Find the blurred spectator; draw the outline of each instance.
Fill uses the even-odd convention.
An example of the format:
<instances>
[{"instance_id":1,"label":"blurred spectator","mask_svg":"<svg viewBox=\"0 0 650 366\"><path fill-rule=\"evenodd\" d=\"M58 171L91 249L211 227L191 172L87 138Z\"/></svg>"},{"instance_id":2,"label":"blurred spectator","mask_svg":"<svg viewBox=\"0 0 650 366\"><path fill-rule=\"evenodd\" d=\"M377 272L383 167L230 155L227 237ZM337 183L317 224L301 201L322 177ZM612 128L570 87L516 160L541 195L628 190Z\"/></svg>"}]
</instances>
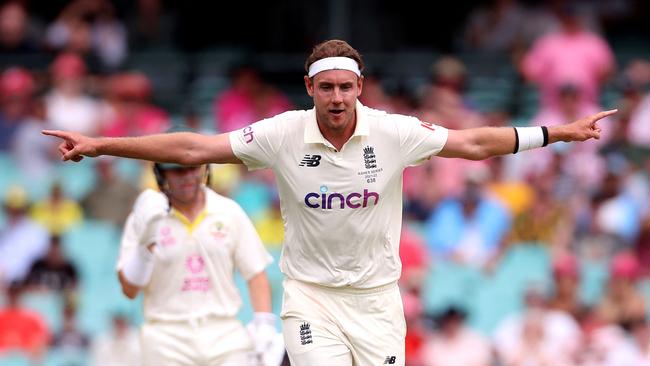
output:
<instances>
[{"instance_id":1,"label":"blurred spectator","mask_svg":"<svg viewBox=\"0 0 650 366\"><path fill-rule=\"evenodd\" d=\"M279 200L276 196L273 200L272 204L258 216L254 223L261 240L268 247L274 247L279 248L282 246L284 239L284 224L281 213Z\"/></svg>"},{"instance_id":2,"label":"blurred spectator","mask_svg":"<svg viewBox=\"0 0 650 366\"><path fill-rule=\"evenodd\" d=\"M50 247L44 257L37 260L32 266L26 278L25 283L29 289L51 291L56 293L60 293L72 291L77 287L78 279L77 271L73 263L66 258L62 246L60 237L53 235L50 239Z\"/></svg>"},{"instance_id":3,"label":"blurred spectator","mask_svg":"<svg viewBox=\"0 0 650 366\"><path fill-rule=\"evenodd\" d=\"M258 70L251 66L245 65L234 70L231 77L231 86L221 94L217 96L214 103L217 132L227 132L237 130L259 120L284 112L293 108L291 103L286 96L272 86L265 83Z\"/></svg>"},{"instance_id":4,"label":"blurred spectator","mask_svg":"<svg viewBox=\"0 0 650 366\"><path fill-rule=\"evenodd\" d=\"M75 131L83 134L96 135L98 131L99 115L98 104L84 93L86 70L86 64L79 55L72 53L63 53L54 60L50 67L50 71L53 82L53 88L46 97L47 118L53 128L58 129Z\"/></svg>"},{"instance_id":5,"label":"blurred spectator","mask_svg":"<svg viewBox=\"0 0 650 366\"><path fill-rule=\"evenodd\" d=\"M643 366L647 364L643 360L643 356L633 339L628 336L622 328L615 324L604 322L601 318L600 320L594 311L586 321L583 332L584 336L584 344L578 355L576 364L580 366Z\"/></svg>"},{"instance_id":6,"label":"blurred spectator","mask_svg":"<svg viewBox=\"0 0 650 366\"><path fill-rule=\"evenodd\" d=\"M47 252L48 244L48 235L46 231L27 216L27 212L29 204L26 191L20 186L12 186L5 192L3 207L6 217L6 225L0 228L0 283L4 282L5 284L16 281L22 281L27 274L33 262Z\"/></svg>"},{"instance_id":7,"label":"blurred spectator","mask_svg":"<svg viewBox=\"0 0 650 366\"><path fill-rule=\"evenodd\" d=\"M423 366L422 353L422 348L428 332L427 325L423 313L423 308L421 300L417 293L408 290L402 292L402 298L406 325L405 348L405 364L411 366Z\"/></svg>"},{"instance_id":8,"label":"blurred spectator","mask_svg":"<svg viewBox=\"0 0 650 366\"><path fill-rule=\"evenodd\" d=\"M101 64L102 70L115 70L126 59L127 49L127 32L122 22L117 19L113 4L107 0L73 0L62 11L56 21L49 26L46 36L48 45L55 50L63 50L84 55L92 53L91 57L97 58Z\"/></svg>"},{"instance_id":9,"label":"blurred spectator","mask_svg":"<svg viewBox=\"0 0 650 366\"><path fill-rule=\"evenodd\" d=\"M597 205L594 207L593 212L595 223L600 232L610 235L619 240L624 247L628 248L635 242L640 230L641 208L642 203L635 200L635 197L625 190L623 178L626 172L612 171L606 175L600 190L596 194Z\"/></svg>"},{"instance_id":10,"label":"blurred spectator","mask_svg":"<svg viewBox=\"0 0 650 366\"><path fill-rule=\"evenodd\" d=\"M362 104L368 107L381 110L390 113L394 113L394 109L393 109L390 96L385 91L380 79L377 75L367 75L364 77L363 90L362 94L359 98Z\"/></svg>"},{"instance_id":11,"label":"blurred spectator","mask_svg":"<svg viewBox=\"0 0 650 366\"><path fill-rule=\"evenodd\" d=\"M467 81L467 71L465 65L458 59L452 56L443 56L436 61L431 67L432 80L421 99L421 104L420 109L417 115L421 120L436 123L443 123L448 128L459 129L484 126L483 116L469 108L463 94L465 92Z\"/></svg>"},{"instance_id":12,"label":"blurred spectator","mask_svg":"<svg viewBox=\"0 0 650 366\"><path fill-rule=\"evenodd\" d=\"M123 62L126 58L128 50L127 37L127 32L125 27L121 21L117 18L116 11L112 3L107 0L96 1L98 4L94 15L95 19L92 25L91 34L93 47L96 53L103 65L107 70L116 70Z\"/></svg>"},{"instance_id":13,"label":"blurred spectator","mask_svg":"<svg viewBox=\"0 0 650 366\"><path fill-rule=\"evenodd\" d=\"M50 127L46 119L46 114L44 101L42 98L38 98L33 101L31 109L31 115L19 125L12 143L12 155L23 173L30 179L37 180L44 179L51 176L55 163L59 161L57 148L57 144L40 132Z\"/></svg>"},{"instance_id":14,"label":"blurred spectator","mask_svg":"<svg viewBox=\"0 0 650 366\"><path fill-rule=\"evenodd\" d=\"M94 339L91 349L91 366L113 366L136 365L141 363L139 335L137 329L131 326L126 318L118 314L113 317L112 328L106 333L100 335Z\"/></svg>"},{"instance_id":15,"label":"blurred spectator","mask_svg":"<svg viewBox=\"0 0 650 366\"><path fill-rule=\"evenodd\" d=\"M431 84L427 86L420 100L420 105L416 114L421 120L444 124L446 128L458 129L482 126L485 122L482 116L468 107L463 95L467 81L467 71L464 64L456 58L451 56L440 57L431 67ZM422 165L406 170L404 176L404 189L407 196L407 210L412 212L418 216L425 212L417 213L417 211L430 211L439 200L460 195L464 189L464 185L458 183L464 180L467 172L485 165L484 161L476 161L453 159L432 159ZM408 196L413 194L415 201L409 202ZM428 183L435 180L435 186Z\"/></svg>"},{"instance_id":16,"label":"blurred spectator","mask_svg":"<svg viewBox=\"0 0 650 366\"><path fill-rule=\"evenodd\" d=\"M66 232L71 228L79 223L83 220L83 212L78 203L72 200L65 198L60 183L57 182L52 185L49 197L34 204L30 212L32 218L46 228L53 235L60 235Z\"/></svg>"},{"instance_id":17,"label":"blurred spectator","mask_svg":"<svg viewBox=\"0 0 650 366\"><path fill-rule=\"evenodd\" d=\"M429 267L430 261L424 240L418 232L408 226L405 222L402 228L399 247L399 253L402 265L402 273L400 277L400 287L402 290L409 291L419 294L423 282Z\"/></svg>"},{"instance_id":18,"label":"blurred spectator","mask_svg":"<svg viewBox=\"0 0 650 366\"><path fill-rule=\"evenodd\" d=\"M69 300L64 307L63 312L63 326L61 330L52 336L51 346L66 354L82 354L88 350L90 343L90 338L80 330L78 328L76 321L76 308Z\"/></svg>"},{"instance_id":19,"label":"blurred spectator","mask_svg":"<svg viewBox=\"0 0 650 366\"><path fill-rule=\"evenodd\" d=\"M177 14L173 11L164 7L161 0L140 0L136 2L137 11L132 14L128 14L129 19L128 24L130 43L135 49L141 49L149 46L164 45L170 42L175 32L175 24L174 19Z\"/></svg>"},{"instance_id":20,"label":"blurred spectator","mask_svg":"<svg viewBox=\"0 0 650 366\"><path fill-rule=\"evenodd\" d=\"M637 61L632 63L626 68L626 73L628 84L624 100L625 111L629 116L629 124L626 132L629 141L634 144L646 147L650 145L650 125L648 122L650 119L650 93L642 93L643 87L650 82L650 62Z\"/></svg>"},{"instance_id":21,"label":"blurred spectator","mask_svg":"<svg viewBox=\"0 0 650 366\"><path fill-rule=\"evenodd\" d=\"M638 239L635 245L634 249L636 257L639 259L640 269L640 276L646 278L650 278L650 215L646 215L642 223L641 227L641 231Z\"/></svg>"},{"instance_id":22,"label":"blurred spectator","mask_svg":"<svg viewBox=\"0 0 650 366\"><path fill-rule=\"evenodd\" d=\"M443 200L433 211L427 223L426 232L428 246L434 257L450 257L462 263L478 268L482 268L491 261L496 254L500 244L511 225L511 218L506 208L498 201L486 195L484 185L476 181L470 181L465 191L460 197Z\"/></svg>"},{"instance_id":23,"label":"blurred spectator","mask_svg":"<svg viewBox=\"0 0 650 366\"><path fill-rule=\"evenodd\" d=\"M552 266L552 272L554 283L554 292L549 301L549 308L556 310L572 315L576 320L580 315L582 310L582 306L578 291L580 283L580 271L579 264L575 256L569 253L563 253L558 255L553 259Z\"/></svg>"},{"instance_id":24,"label":"blurred spectator","mask_svg":"<svg viewBox=\"0 0 650 366\"><path fill-rule=\"evenodd\" d=\"M544 339L548 337L543 319L542 314L532 313L528 313L524 318L518 341L513 348L501 354L503 364L507 366L544 366L548 365L569 366L573 363L564 355L556 353Z\"/></svg>"},{"instance_id":25,"label":"blurred spectator","mask_svg":"<svg viewBox=\"0 0 650 366\"><path fill-rule=\"evenodd\" d=\"M121 227L125 221L139 192L135 186L122 178L115 170L115 158L107 156L101 156L96 161L95 167L98 178L101 184L97 184L89 194L82 200L81 204L84 212L88 217L97 220L112 222L116 227Z\"/></svg>"},{"instance_id":26,"label":"blurred spectator","mask_svg":"<svg viewBox=\"0 0 650 366\"><path fill-rule=\"evenodd\" d=\"M650 324L648 321L647 317L634 321L631 325L631 332L633 336L635 345L639 353L640 359L640 364L646 365L650 364Z\"/></svg>"},{"instance_id":27,"label":"blurred spectator","mask_svg":"<svg viewBox=\"0 0 650 366\"><path fill-rule=\"evenodd\" d=\"M429 184L429 182L435 181L435 177L442 174L437 170L439 165L435 165L431 160L416 167L404 170L403 177L404 205L404 220L410 220L416 222L423 222L427 220L431 212L443 196L443 192L441 188L442 184ZM458 188L459 184L452 186Z\"/></svg>"},{"instance_id":28,"label":"blurred spectator","mask_svg":"<svg viewBox=\"0 0 650 366\"><path fill-rule=\"evenodd\" d=\"M599 317L605 322L609 324L617 324L629 330L631 323L639 319L644 319L646 315L646 303L643 296L637 288L640 272L638 260L632 253L627 252L623 252L616 255L612 260L610 268L610 279L607 285L606 291L597 308Z\"/></svg>"},{"instance_id":29,"label":"blurred spectator","mask_svg":"<svg viewBox=\"0 0 650 366\"><path fill-rule=\"evenodd\" d=\"M27 70L17 67L13 67L4 71L0 76L0 152L9 151L16 134L20 127L28 117L30 110L32 94L34 90L34 81L31 75Z\"/></svg>"},{"instance_id":30,"label":"blurred spectator","mask_svg":"<svg viewBox=\"0 0 650 366\"><path fill-rule=\"evenodd\" d=\"M511 52L521 42L522 28L527 19L524 15L524 9L514 0L490 0L487 6L479 7L475 8L470 14L464 32L464 42L467 48L484 51L497 52Z\"/></svg>"},{"instance_id":31,"label":"blurred spectator","mask_svg":"<svg viewBox=\"0 0 650 366\"><path fill-rule=\"evenodd\" d=\"M534 83L539 85L541 93L541 108L557 108L559 101L559 91L562 85L571 84L577 87L580 91L580 103L588 105L597 105L598 101L601 83L607 79L614 70L614 61L613 54L609 46L603 38L585 29L580 20L575 4L567 3L561 8L559 19L561 24L561 30L547 34L536 41L522 61L521 68L524 77Z\"/></svg>"},{"instance_id":32,"label":"blurred spectator","mask_svg":"<svg viewBox=\"0 0 650 366\"><path fill-rule=\"evenodd\" d=\"M13 282L7 290L6 297L6 304L0 311L0 346L0 353L11 351L21 351L26 353L31 358L35 360L41 359L44 355L48 344L50 335L46 324L39 314L28 310L21 307L19 303L23 288L21 282Z\"/></svg>"},{"instance_id":33,"label":"blurred spectator","mask_svg":"<svg viewBox=\"0 0 650 366\"><path fill-rule=\"evenodd\" d=\"M534 199L521 213L514 218L512 228L506 240L507 244L530 243L536 243L554 246L566 246L573 236L574 230L574 222L571 209L567 206L565 201L558 199L554 191L557 175L549 174L541 175L531 178L531 185Z\"/></svg>"},{"instance_id":34,"label":"blurred spectator","mask_svg":"<svg viewBox=\"0 0 650 366\"><path fill-rule=\"evenodd\" d=\"M33 52L38 50L40 46L34 27L29 23L29 17L21 1L6 1L0 8L0 54L25 53Z\"/></svg>"},{"instance_id":35,"label":"blurred spectator","mask_svg":"<svg viewBox=\"0 0 650 366\"><path fill-rule=\"evenodd\" d=\"M423 366L449 365L486 366L491 365L491 349L488 340L473 331L465 325L465 313L454 307L450 307L439 315L437 320L438 328L434 334L427 340L422 351Z\"/></svg>"},{"instance_id":36,"label":"blurred spectator","mask_svg":"<svg viewBox=\"0 0 650 366\"><path fill-rule=\"evenodd\" d=\"M577 353L581 342L581 336L580 329L577 323L568 313L558 310L550 309L548 305L550 293L547 283L531 283L526 290L525 297L525 308L522 313L509 316L502 320L498 325L493 334L494 345L498 355L505 365L570 365Z\"/></svg>"},{"instance_id":37,"label":"blurred spectator","mask_svg":"<svg viewBox=\"0 0 650 366\"><path fill-rule=\"evenodd\" d=\"M208 182L208 186L220 194L226 196L230 197L233 191L234 191L241 181L242 177L245 173L238 165L232 164L211 164Z\"/></svg>"},{"instance_id":38,"label":"blurred spectator","mask_svg":"<svg viewBox=\"0 0 650 366\"><path fill-rule=\"evenodd\" d=\"M165 111L151 103L152 91L151 81L143 74L133 72L115 74L108 79L107 86L107 103L103 118L102 135L109 137L138 136L163 132L169 126L169 117Z\"/></svg>"},{"instance_id":39,"label":"blurred spectator","mask_svg":"<svg viewBox=\"0 0 650 366\"><path fill-rule=\"evenodd\" d=\"M599 126L602 128L601 139L589 141L584 144L566 144L562 164L572 167L566 173L575 177L582 188L587 189L594 189L606 173L605 161L598 154L598 148L608 143L617 127L615 123L610 117L599 122ZM563 124L598 112L600 108L596 104L581 102L581 96L583 92L578 85L568 83L559 86L557 104L542 106L541 110L533 119L532 125L539 126L543 125L550 126ZM542 163L551 161L552 149L541 149L533 153L533 159ZM531 171L536 168L530 167Z\"/></svg>"},{"instance_id":40,"label":"blurred spectator","mask_svg":"<svg viewBox=\"0 0 650 366\"><path fill-rule=\"evenodd\" d=\"M509 211L514 218L528 210L534 203L536 193L533 185L523 179L517 179L510 176L507 171L508 161L508 157L497 157L489 160L489 166L484 169L490 169L491 180L487 185L488 190L507 207Z\"/></svg>"}]
</instances>

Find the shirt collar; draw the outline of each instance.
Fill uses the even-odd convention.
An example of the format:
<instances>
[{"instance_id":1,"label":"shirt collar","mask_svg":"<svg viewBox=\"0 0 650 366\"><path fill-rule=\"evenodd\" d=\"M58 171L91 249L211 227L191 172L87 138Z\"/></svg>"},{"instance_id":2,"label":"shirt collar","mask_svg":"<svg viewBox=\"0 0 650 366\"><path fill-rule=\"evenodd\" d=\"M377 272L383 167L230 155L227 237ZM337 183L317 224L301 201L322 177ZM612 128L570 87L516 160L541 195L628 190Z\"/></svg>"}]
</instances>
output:
<instances>
[{"instance_id":1,"label":"shirt collar","mask_svg":"<svg viewBox=\"0 0 650 366\"><path fill-rule=\"evenodd\" d=\"M316 117L315 106L311 111L311 112L304 131L304 143L315 143L330 144L323 136L319 129ZM355 108L356 112L356 123L355 130L351 138L357 136L369 136L369 126L366 114L366 107L362 105L360 101L357 100Z\"/></svg>"}]
</instances>

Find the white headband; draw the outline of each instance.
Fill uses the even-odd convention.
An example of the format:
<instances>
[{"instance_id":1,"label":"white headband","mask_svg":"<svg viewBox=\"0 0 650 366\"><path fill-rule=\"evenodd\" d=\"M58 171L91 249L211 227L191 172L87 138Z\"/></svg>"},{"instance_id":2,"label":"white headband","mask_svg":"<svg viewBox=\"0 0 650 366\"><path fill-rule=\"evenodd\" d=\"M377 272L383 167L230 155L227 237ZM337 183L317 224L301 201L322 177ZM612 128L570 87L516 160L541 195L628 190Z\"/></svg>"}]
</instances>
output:
<instances>
[{"instance_id":1,"label":"white headband","mask_svg":"<svg viewBox=\"0 0 650 366\"><path fill-rule=\"evenodd\" d=\"M354 59L346 57L328 57L316 61L309 66L308 77L312 77L318 73L328 70L346 70L354 72L358 76L362 76L357 63Z\"/></svg>"}]
</instances>

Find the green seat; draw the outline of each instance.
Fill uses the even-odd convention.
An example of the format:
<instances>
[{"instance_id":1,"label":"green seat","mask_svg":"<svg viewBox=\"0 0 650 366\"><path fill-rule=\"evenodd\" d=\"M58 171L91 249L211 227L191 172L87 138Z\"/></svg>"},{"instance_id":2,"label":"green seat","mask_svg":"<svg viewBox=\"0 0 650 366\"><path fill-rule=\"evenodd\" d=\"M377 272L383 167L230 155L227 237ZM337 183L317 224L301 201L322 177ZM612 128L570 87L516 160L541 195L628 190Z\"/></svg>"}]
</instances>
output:
<instances>
[{"instance_id":1,"label":"green seat","mask_svg":"<svg viewBox=\"0 0 650 366\"><path fill-rule=\"evenodd\" d=\"M70 163L59 165L56 171L56 181L63 182L62 186L65 196L77 201L82 199L94 188L97 183L97 178L94 165L95 165L95 159L84 159L80 162L75 164Z\"/></svg>"},{"instance_id":2,"label":"green seat","mask_svg":"<svg viewBox=\"0 0 650 366\"><path fill-rule=\"evenodd\" d=\"M438 313L453 305L469 310L477 291L477 289L481 287L483 279L480 272L472 268L455 263L446 261L439 261L434 263L425 278L422 289L423 304L427 313Z\"/></svg>"},{"instance_id":3,"label":"green seat","mask_svg":"<svg viewBox=\"0 0 650 366\"><path fill-rule=\"evenodd\" d=\"M470 311L470 324L485 334L490 334L494 328L504 317L522 310L523 306L523 296L528 286L533 283L541 283L548 286L551 282L551 265L549 252L545 246L530 243L515 245L508 250L499 263L491 277L483 281L482 285L478 290Z\"/></svg>"},{"instance_id":4,"label":"green seat","mask_svg":"<svg viewBox=\"0 0 650 366\"><path fill-rule=\"evenodd\" d=\"M581 262L580 275L580 281L579 296L582 302L586 305L596 305L600 300L603 294L604 288L609 276L609 271L607 263L603 261L598 262L594 261L584 260Z\"/></svg>"},{"instance_id":5,"label":"green seat","mask_svg":"<svg viewBox=\"0 0 650 366\"><path fill-rule=\"evenodd\" d=\"M71 350L60 348L54 348L50 349L45 359L44 366L84 366L88 364L89 360L89 354L85 351Z\"/></svg>"},{"instance_id":6,"label":"green seat","mask_svg":"<svg viewBox=\"0 0 650 366\"><path fill-rule=\"evenodd\" d=\"M0 365L5 366L32 366L33 364L27 355L19 352L13 352L4 354L0 354Z\"/></svg>"},{"instance_id":7,"label":"green seat","mask_svg":"<svg viewBox=\"0 0 650 366\"><path fill-rule=\"evenodd\" d=\"M36 312L41 315L48 326L51 333L55 333L61 330L63 326L63 317L64 301L62 295L59 293L51 291L27 291L21 297L21 305L28 309Z\"/></svg>"}]
</instances>

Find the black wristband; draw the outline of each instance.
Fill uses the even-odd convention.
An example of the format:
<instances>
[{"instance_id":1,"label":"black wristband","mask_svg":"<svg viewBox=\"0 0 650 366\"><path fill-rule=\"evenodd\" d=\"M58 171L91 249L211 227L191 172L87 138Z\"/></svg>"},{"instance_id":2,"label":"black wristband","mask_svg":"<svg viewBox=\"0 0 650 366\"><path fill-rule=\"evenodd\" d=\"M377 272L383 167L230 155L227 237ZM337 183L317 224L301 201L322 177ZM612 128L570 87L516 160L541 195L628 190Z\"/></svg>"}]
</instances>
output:
<instances>
[{"instance_id":1,"label":"black wristband","mask_svg":"<svg viewBox=\"0 0 650 366\"><path fill-rule=\"evenodd\" d=\"M541 126L542 131L543 135L543 143L542 147L544 147L548 145L549 141L548 130L546 126Z\"/></svg>"},{"instance_id":2,"label":"black wristband","mask_svg":"<svg viewBox=\"0 0 650 366\"><path fill-rule=\"evenodd\" d=\"M518 152L519 148L519 139L518 132L516 128L517 127L513 127L513 128L515 132L515 145L514 149L513 154L516 154Z\"/></svg>"}]
</instances>

